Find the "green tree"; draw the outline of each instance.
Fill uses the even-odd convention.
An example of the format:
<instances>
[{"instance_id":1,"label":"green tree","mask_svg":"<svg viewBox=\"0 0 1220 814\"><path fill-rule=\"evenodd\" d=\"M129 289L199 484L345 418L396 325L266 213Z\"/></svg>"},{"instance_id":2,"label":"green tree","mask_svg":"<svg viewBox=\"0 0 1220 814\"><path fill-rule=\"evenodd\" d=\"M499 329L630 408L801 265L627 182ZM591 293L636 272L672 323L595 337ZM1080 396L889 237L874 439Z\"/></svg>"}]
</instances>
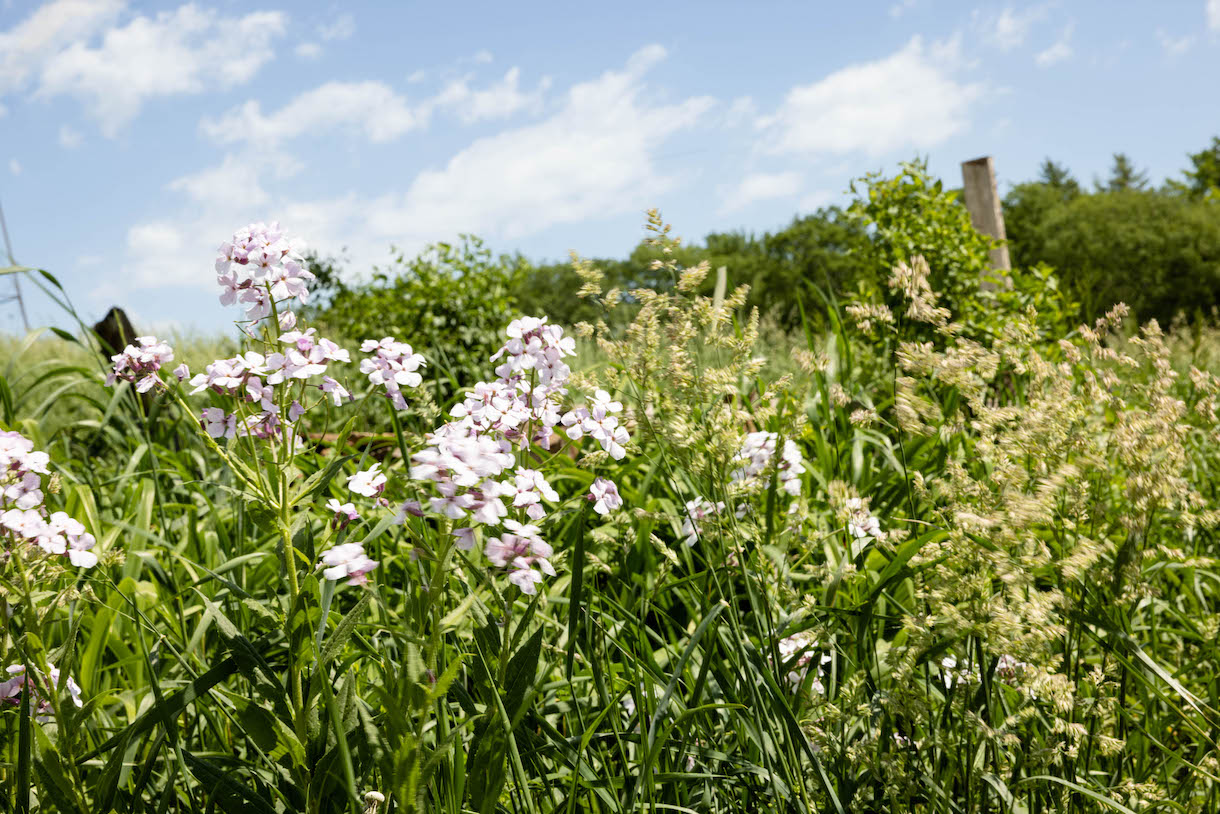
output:
<instances>
[{"instance_id":1,"label":"green tree","mask_svg":"<svg viewBox=\"0 0 1220 814\"><path fill-rule=\"evenodd\" d=\"M1127 155L1123 153L1115 153L1113 157L1113 163L1109 178L1105 185L1098 185L1098 191L1145 190L1148 185L1148 177L1146 172L1137 170Z\"/></svg>"},{"instance_id":2,"label":"green tree","mask_svg":"<svg viewBox=\"0 0 1220 814\"><path fill-rule=\"evenodd\" d=\"M1041 165L1038 180L1014 185L1003 200L1003 210L1011 260L1014 266L1028 268L1037 264L1044 255L1046 238L1045 224L1051 212L1082 194L1081 186L1065 167L1048 158Z\"/></svg>"},{"instance_id":3,"label":"green tree","mask_svg":"<svg viewBox=\"0 0 1220 814\"><path fill-rule=\"evenodd\" d=\"M1060 192L1065 199L1069 199L1081 193L1080 185L1067 168L1047 157L1040 167L1038 182L1056 191Z\"/></svg>"},{"instance_id":4,"label":"green tree","mask_svg":"<svg viewBox=\"0 0 1220 814\"><path fill-rule=\"evenodd\" d=\"M1119 301L1126 302L1141 320L1154 317L1166 321L1181 311L1190 314L1205 312L1220 302L1220 219L1213 205L1182 196L1167 195L1156 191L1123 190L1083 195L1050 210L1040 228L1041 242L1036 249L1037 259L1055 267L1072 292L1079 297L1089 318L1095 317Z\"/></svg>"},{"instance_id":5,"label":"green tree","mask_svg":"<svg viewBox=\"0 0 1220 814\"><path fill-rule=\"evenodd\" d=\"M1189 154L1189 158L1193 167L1183 172L1187 181L1182 186L1188 194L1198 197L1210 196L1215 197L1220 197L1220 137L1213 137L1211 146L1197 153Z\"/></svg>"}]
</instances>

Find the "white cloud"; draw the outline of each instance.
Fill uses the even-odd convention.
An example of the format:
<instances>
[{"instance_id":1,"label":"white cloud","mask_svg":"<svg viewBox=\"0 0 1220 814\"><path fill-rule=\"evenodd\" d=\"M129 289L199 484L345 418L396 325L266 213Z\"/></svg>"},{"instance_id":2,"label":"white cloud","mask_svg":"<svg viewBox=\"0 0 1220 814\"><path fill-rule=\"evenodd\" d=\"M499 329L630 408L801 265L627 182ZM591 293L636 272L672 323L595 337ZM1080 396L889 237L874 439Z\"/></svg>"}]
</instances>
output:
<instances>
[{"instance_id":1,"label":"white cloud","mask_svg":"<svg viewBox=\"0 0 1220 814\"><path fill-rule=\"evenodd\" d=\"M733 100L728 109L725 116L726 124L731 127L753 122L758 117L757 105L750 96L742 96Z\"/></svg>"},{"instance_id":2,"label":"white cloud","mask_svg":"<svg viewBox=\"0 0 1220 814\"><path fill-rule=\"evenodd\" d=\"M672 135L694 125L715 103L708 97L691 97L673 105L645 103L643 75L665 57L665 49L655 44L633 54L624 70L606 72L600 78L572 86L561 109L544 121L480 139L453 157L443 169L420 172L397 206L373 206L372 227L379 233L391 236L413 231L431 236L465 230L513 239L557 224L645 208L677 181L656 163L656 150Z\"/></svg>"},{"instance_id":3,"label":"white cloud","mask_svg":"<svg viewBox=\"0 0 1220 814\"><path fill-rule=\"evenodd\" d=\"M1074 27L1070 22L1064 29L1059 39L1046 49L1038 53L1035 57L1035 63L1042 68L1050 67L1071 57L1074 52L1070 42Z\"/></svg>"},{"instance_id":4,"label":"white cloud","mask_svg":"<svg viewBox=\"0 0 1220 814\"><path fill-rule=\"evenodd\" d=\"M1163 29L1158 29L1156 33L1158 41L1168 57L1174 57L1179 56L1187 52L1193 45L1195 38L1193 35L1185 35L1175 38Z\"/></svg>"},{"instance_id":5,"label":"white cloud","mask_svg":"<svg viewBox=\"0 0 1220 814\"><path fill-rule=\"evenodd\" d=\"M14 158L15 159L10 159L9 166L10 172L15 176L21 175L23 167L18 160Z\"/></svg>"},{"instance_id":6,"label":"white cloud","mask_svg":"<svg viewBox=\"0 0 1220 814\"><path fill-rule=\"evenodd\" d=\"M739 184L728 195L721 210L723 212L737 211L759 201L793 196L799 191L802 179L799 173L792 171L773 173L755 173L745 176Z\"/></svg>"},{"instance_id":7,"label":"white cloud","mask_svg":"<svg viewBox=\"0 0 1220 814\"><path fill-rule=\"evenodd\" d=\"M654 205L659 195L679 182L657 159L670 137L695 125L715 103L704 96L664 102L651 98L644 77L666 54L658 45L637 52L624 67L568 88L554 112L542 120L474 141L442 166L422 171L406 184L406 191L371 197L348 192L320 200L299 200L283 182L259 186L268 162L283 161L272 173L287 179L297 166L278 151L256 153L248 146L215 167L177 179L170 186L187 200L178 217L161 217L131 229L124 278L146 286L185 285L208 288L214 280L208 271L213 250L236 226L254 220L277 219L327 254L348 247L352 268L363 269L385 259L390 242L407 252L465 231L508 241L558 224L606 217ZM280 112L255 120L270 122L262 139L285 139L297 131L281 123ZM389 178L387 189L403 188L399 179Z\"/></svg>"},{"instance_id":8,"label":"white cloud","mask_svg":"<svg viewBox=\"0 0 1220 814\"><path fill-rule=\"evenodd\" d=\"M66 149L74 149L82 143L82 137L81 133L67 125L61 125L58 136L59 144Z\"/></svg>"},{"instance_id":9,"label":"white cloud","mask_svg":"<svg viewBox=\"0 0 1220 814\"><path fill-rule=\"evenodd\" d=\"M551 81L545 77L533 91L522 91L519 86L520 70L515 67L508 71L501 80L484 89L472 90L469 85L469 77L451 81L431 103L436 107L453 109L464 122L469 123L487 119L504 118L523 110L536 111L541 109L545 91L550 87Z\"/></svg>"},{"instance_id":10,"label":"white cloud","mask_svg":"<svg viewBox=\"0 0 1220 814\"><path fill-rule=\"evenodd\" d=\"M248 81L273 55L272 42L284 33L286 17L282 12L254 12L239 18L221 17L217 12L189 4L152 16L137 15L121 26L114 25L122 4L100 0L62 0L40 9L12 30L0 36L0 89L18 90L32 84L38 97L67 96L77 97L110 137L136 116L144 103L151 98L200 93L208 89L229 87Z\"/></svg>"},{"instance_id":11,"label":"white cloud","mask_svg":"<svg viewBox=\"0 0 1220 814\"><path fill-rule=\"evenodd\" d=\"M321 55L322 51L321 46L316 43L306 41L298 44L294 49L294 53L299 57L305 59L316 59Z\"/></svg>"},{"instance_id":12,"label":"white cloud","mask_svg":"<svg viewBox=\"0 0 1220 814\"><path fill-rule=\"evenodd\" d=\"M756 125L762 133L761 150L778 154L845 154L861 152L876 157L900 148L928 148L967 128L970 103L983 91L980 84L959 82L953 75L957 60L953 44L925 48L920 37L915 37L899 51L884 59L845 67L812 84L791 88L776 114L758 119Z\"/></svg>"},{"instance_id":13,"label":"white cloud","mask_svg":"<svg viewBox=\"0 0 1220 814\"><path fill-rule=\"evenodd\" d=\"M325 41L339 41L349 39L355 32L355 20L351 14L343 14L331 22L318 27L318 35Z\"/></svg>"},{"instance_id":14,"label":"white cloud","mask_svg":"<svg viewBox=\"0 0 1220 814\"><path fill-rule=\"evenodd\" d=\"M475 53L470 59L476 64L486 64L493 61L493 54L488 50L484 49Z\"/></svg>"},{"instance_id":15,"label":"white cloud","mask_svg":"<svg viewBox=\"0 0 1220 814\"><path fill-rule=\"evenodd\" d=\"M1208 27L1215 32L1220 32L1220 0L1208 0L1206 7L1206 15L1208 23Z\"/></svg>"},{"instance_id":16,"label":"white cloud","mask_svg":"<svg viewBox=\"0 0 1220 814\"><path fill-rule=\"evenodd\" d=\"M890 17L896 19L900 17L907 11L915 6L917 0L900 0L890 7L889 12Z\"/></svg>"},{"instance_id":17,"label":"white cloud","mask_svg":"<svg viewBox=\"0 0 1220 814\"><path fill-rule=\"evenodd\" d=\"M267 114L263 113L259 102L252 100L223 114L219 119L203 119L201 129L216 142L224 144L247 142L261 146L272 146L301 135L330 127L351 129L363 133L371 142L388 142L426 123L426 111L411 108L405 99L384 83L375 81L358 82L330 82L300 94L277 111Z\"/></svg>"},{"instance_id":18,"label":"white cloud","mask_svg":"<svg viewBox=\"0 0 1220 814\"><path fill-rule=\"evenodd\" d=\"M1033 25L1045 17L1048 9L1044 4L1016 12L1010 7L1006 7L997 15L983 19L976 18L976 22L981 25L986 40L1001 51L1008 51L1018 47L1024 43Z\"/></svg>"},{"instance_id":19,"label":"white cloud","mask_svg":"<svg viewBox=\"0 0 1220 814\"><path fill-rule=\"evenodd\" d=\"M40 7L11 29L0 33L0 94L19 91L60 52L74 42L91 37L115 21L124 5L124 0L56 0Z\"/></svg>"}]
</instances>

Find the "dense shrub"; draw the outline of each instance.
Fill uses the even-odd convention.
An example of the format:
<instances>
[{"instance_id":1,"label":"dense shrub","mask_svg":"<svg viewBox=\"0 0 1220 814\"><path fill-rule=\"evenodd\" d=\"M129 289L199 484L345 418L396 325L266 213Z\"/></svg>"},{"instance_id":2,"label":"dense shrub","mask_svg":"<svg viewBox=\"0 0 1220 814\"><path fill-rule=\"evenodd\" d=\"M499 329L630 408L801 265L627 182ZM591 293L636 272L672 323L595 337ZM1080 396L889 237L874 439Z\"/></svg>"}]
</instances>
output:
<instances>
[{"instance_id":1,"label":"dense shrub","mask_svg":"<svg viewBox=\"0 0 1220 814\"><path fill-rule=\"evenodd\" d=\"M376 269L366 278L348 282L335 262L312 258L311 269L319 278L317 300L309 314L326 333L354 342L388 336L409 336L415 347L427 355L434 374L437 400L445 401L460 388L473 384L481 375L487 358L501 343L499 333L520 309L519 298L529 264L520 256L495 256L477 237L463 236L458 244L436 243L412 258L399 252L389 266Z\"/></svg>"},{"instance_id":2,"label":"dense shrub","mask_svg":"<svg viewBox=\"0 0 1220 814\"><path fill-rule=\"evenodd\" d=\"M1024 185L1009 196L1020 214L1011 220L1010 242L1018 262L1037 260L1059 269L1066 285L1092 319L1119 301L1126 302L1141 319L1156 318L1166 322L1181 311L1191 318L1207 314L1220 303L1220 205L1215 201L1151 190L1119 190L1066 196L1041 185Z\"/></svg>"}]
</instances>

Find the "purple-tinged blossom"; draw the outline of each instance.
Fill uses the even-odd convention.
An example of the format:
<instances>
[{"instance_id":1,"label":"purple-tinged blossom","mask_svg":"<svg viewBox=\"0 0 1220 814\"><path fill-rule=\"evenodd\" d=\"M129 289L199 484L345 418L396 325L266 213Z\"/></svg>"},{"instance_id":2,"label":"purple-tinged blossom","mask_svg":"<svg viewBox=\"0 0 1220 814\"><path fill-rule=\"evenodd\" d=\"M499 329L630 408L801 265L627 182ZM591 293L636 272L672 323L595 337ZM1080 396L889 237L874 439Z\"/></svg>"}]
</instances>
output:
<instances>
[{"instance_id":1,"label":"purple-tinged blossom","mask_svg":"<svg viewBox=\"0 0 1220 814\"><path fill-rule=\"evenodd\" d=\"M308 284L315 276L305 268L300 243L284 236L278 224L255 223L238 230L231 239L220 246L215 266L217 281L221 288L220 301L222 305L232 305L241 302L247 306L246 319L259 320L271 314L273 297L279 303L295 299L304 304L308 299ZM280 317L281 328L288 330L295 326L295 318Z\"/></svg>"},{"instance_id":2,"label":"purple-tinged blossom","mask_svg":"<svg viewBox=\"0 0 1220 814\"><path fill-rule=\"evenodd\" d=\"M334 547L323 553L318 566L322 571L324 578L334 581L346 578L348 585L362 585L367 583L369 573L376 568L379 563L367 557L361 543L345 543Z\"/></svg>"},{"instance_id":3,"label":"purple-tinged blossom","mask_svg":"<svg viewBox=\"0 0 1220 814\"><path fill-rule=\"evenodd\" d=\"M351 522L359 518L359 514L353 503L340 503L336 498L332 498L326 503L326 508L333 513L332 523L340 528L344 528Z\"/></svg>"},{"instance_id":4,"label":"purple-tinged blossom","mask_svg":"<svg viewBox=\"0 0 1220 814\"><path fill-rule=\"evenodd\" d=\"M375 463L367 470L360 471L348 477L348 486L351 491L365 497L379 497L384 490L387 480L386 476L379 471L380 463Z\"/></svg>"},{"instance_id":5,"label":"purple-tinged blossom","mask_svg":"<svg viewBox=\"0 0 1220 814\"><path fill-rule=\"evenodd\" d=\"M422 375L417 371L427 363L422 355L415 353L409 344L397 341L392 337L386 337L380 340L364 340L360 352L373 355L361 361L360 372L367 375L372 385L384 387L387 395L397 410L407 410L407 403L402 393L402 387L417 388L422 382Z\"/></svg>"},{"instance_id":6,"label":"purple-tinged blossom","mask_svg":"<svg viewBox=\"0 0 1220 814\"><path fill-rule=\"evenodd\" d=\"M588 499L594 502L593 511L604 516L621 508L623 503L615 483L609 479L597 477L589 489Z\"/></svg>"},{"instance_id":7,"label":"purple-tinged blossom","mask_svg":"<svg viewBox=\"0 0 1220 814\"><path fill-rule=\"evenodd\" d=\"M28 687L32 693L30 706L40 722L46 722L54 710L48 700L43 698L26 676L24 665L16 664L7 667L5 672L10 678L0 682L0 703L18 705L23 691ZM54 688L67 690L74 705L82 708L81 687L68 675L64 674L52 664L48 664L49 678L44 676L39 683L45 686L49 685Z\"/></svg>"},{"instance_id":8,"label":"purple-tinged blossom","mask_svg":"<svg viewBox=\"0 0 1220 814\"><path fill-rule=\"evenodd\" d=\"M113 369L106 379L106 386L112 386L118 380L133 382L138 392L144 393L158 384L163 384L158 372L162 366L172 361L174 357L172 348L167 344L158 340L155 336L136 337L135 345L127 345L124 351L111 357L113 363Z\"/></svg>"}]
</instances>

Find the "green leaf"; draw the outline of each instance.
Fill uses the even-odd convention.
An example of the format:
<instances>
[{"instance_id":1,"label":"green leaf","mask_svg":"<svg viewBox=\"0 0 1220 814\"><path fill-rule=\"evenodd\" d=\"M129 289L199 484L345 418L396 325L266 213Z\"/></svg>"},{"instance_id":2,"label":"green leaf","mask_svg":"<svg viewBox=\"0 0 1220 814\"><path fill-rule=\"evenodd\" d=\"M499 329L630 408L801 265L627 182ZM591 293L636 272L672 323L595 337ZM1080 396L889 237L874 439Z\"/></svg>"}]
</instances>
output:
<instances>
[{"instance_id":1,"label":"green leaf","mask_svg":"<svg viewBox=\"0 0 1220 814\"><path fill-rule=\"evenodd\" d=\"M184 757L192 773L201 783L206 790L210 801L220 810L230 814L277 814L273 805L263 794L236 781L233 777L233 772L221 770L211 763L188 752L184 752Z\"/></svg>"},{"instance_id":2,"label":"green leaf","mask_svg":"<svg viewBox=\"0 0 1220 814\"><path fill-rule=\"evenodd\" d=\"M364 610L370 601L371 592L364 590L360 599L354 607L347 613L336 627L335 631L327 639L319 659L319 668L323 667L339 656L344 646L355 630L363 615Z\"/></svg>"},{"instance_id":3,"label":"green leaf","mask_svg":"<svg viewBox=\"0 0 1220 814\"><path fill-rule=\"evenodd\" d=\"M510 722L514 723L520 720L520 708L528 690L533 686L540 657L543 629L539 627L509 660L505 680L506 688L504 702L504 707Z\"/></svg>"}]
</instances>

